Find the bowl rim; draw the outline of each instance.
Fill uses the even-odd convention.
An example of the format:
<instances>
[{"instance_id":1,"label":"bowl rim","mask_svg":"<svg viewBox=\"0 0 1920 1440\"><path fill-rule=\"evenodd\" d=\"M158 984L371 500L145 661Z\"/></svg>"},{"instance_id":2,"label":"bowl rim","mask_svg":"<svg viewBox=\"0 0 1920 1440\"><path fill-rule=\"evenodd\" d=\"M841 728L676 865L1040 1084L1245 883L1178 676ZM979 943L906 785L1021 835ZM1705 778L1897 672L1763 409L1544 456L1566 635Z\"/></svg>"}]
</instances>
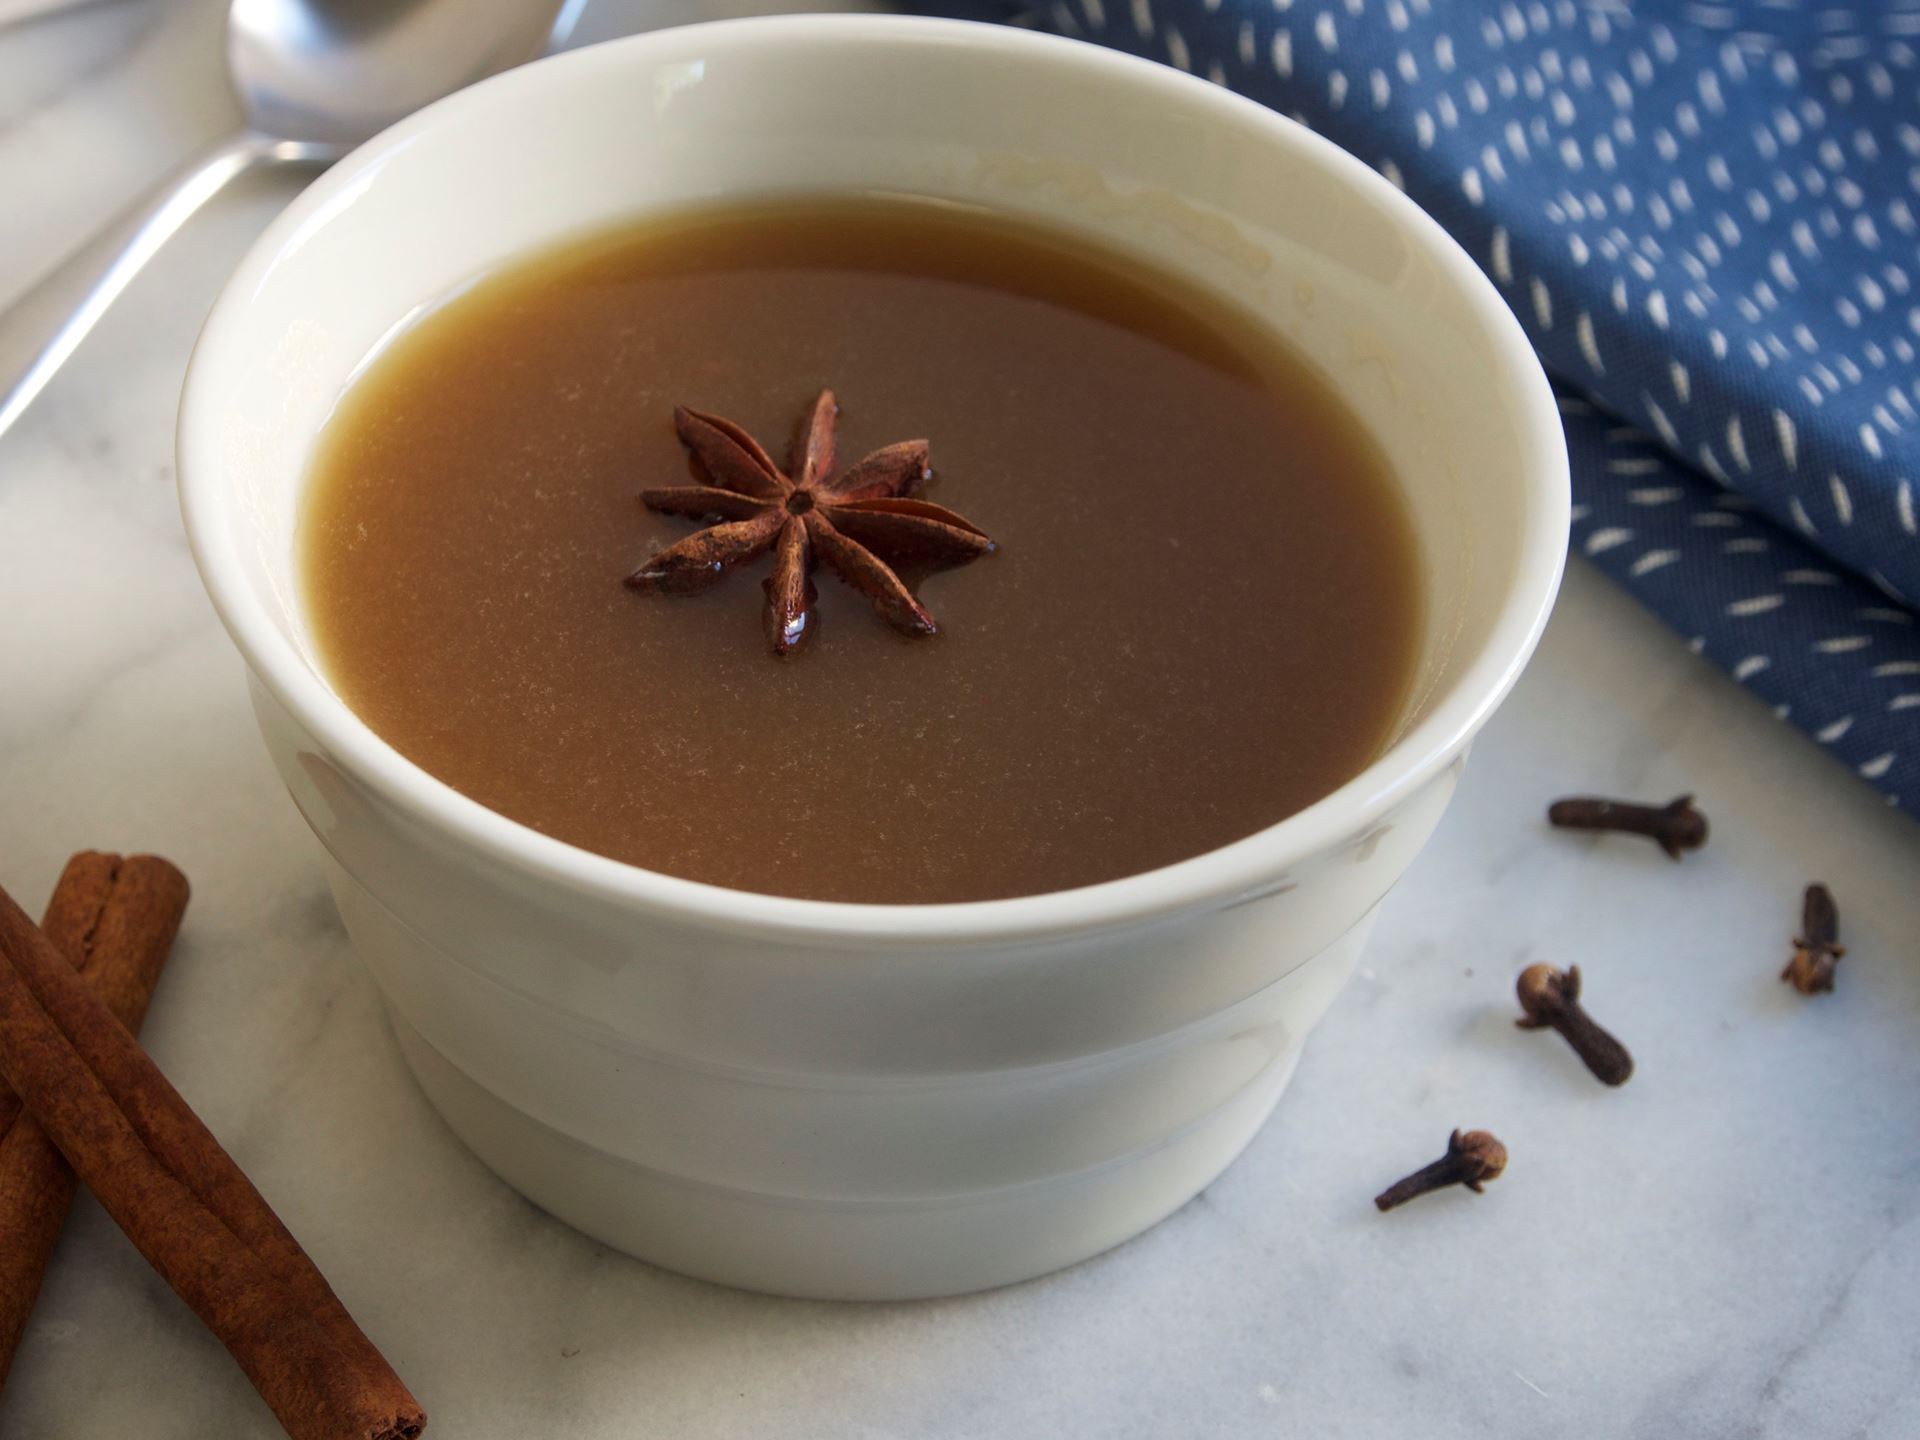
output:
<instances>
[{"instance_id":1,"label":"bowl rim","mask_svg":"<svg viewBox=\"0 0 1920 1440\"><path fill-rule=\"evenodd\" d=\"M1564 568L1570 504L1567 456L1555 398L1527 338L1497 290L1457 242L1399 189L1346 151L1259 103L1169 67L1086 42L993 24L893 15L792 15L715 21L642 33L541 60L481 82L409 116L355 150L307 188L259 237L223 288L195 343L183 388L177 436L179 489L188 543L215 609L258 682L319 742L327 757L388 804L483 857L581 896L715 930L861 948L920 944L945 948L1107 930L1231 902L1271 886L1295 865L1340 846L1431 780L1465 747L1514 685L1544 629ZM244 340L247 300L284 248L394 151L461 122L468 110L512 104L521 92L570 84L590 74L689 58L684 53L789 45L802 40L970 49L984 56L1040 57L1152 98L1160 97L1289 151L1369 199L1437 268L1483 328L1496 354L1495 377L1510 393L1528 491L1517 562L1485 641L1442 699L1361 772L1313 804L1242 839L1158 869L1078 888L988 901L900 904L823 901L737 890L651 871L576 847L493 811L429 774L374 733L330 688L267 613L240 566L210 387L217 356Z\"/></svg>"}]
</instances>

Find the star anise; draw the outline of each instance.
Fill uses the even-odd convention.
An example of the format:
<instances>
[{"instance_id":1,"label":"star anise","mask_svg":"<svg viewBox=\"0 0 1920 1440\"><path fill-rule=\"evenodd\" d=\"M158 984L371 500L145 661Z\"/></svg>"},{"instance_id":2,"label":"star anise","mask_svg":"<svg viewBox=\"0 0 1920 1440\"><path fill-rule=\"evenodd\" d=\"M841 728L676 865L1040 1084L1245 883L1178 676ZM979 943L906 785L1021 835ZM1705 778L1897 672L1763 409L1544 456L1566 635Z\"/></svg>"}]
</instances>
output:
<instances>
[{"instance_id":1,"label":"star anise","mask_svg":"<svg viewBox=\"0 0 1920 1440\"><path fill-rule=\"evenodd\" d=\"M683 407L675 409L675 429L707 484L646 489L639 496L648 509L707 521L710 526L655 555L626 579L629 586L647 593L684 594L708 589L732 569L772 548L775 554L772 576L765 581L767 633L776 653L792 652L810 635L816 591L808 575L816 561L823 561L898 628L911 634L934 634L937 624L877 550L899 561L952 565L976 558L995 548L987 535L955 512L909 495L929 475L927 440L902 441L875 451L835 474L836 403L832 391L823 389L799 424L784 472L752 437L727 419Z\"/></svg>"}]
</instances>

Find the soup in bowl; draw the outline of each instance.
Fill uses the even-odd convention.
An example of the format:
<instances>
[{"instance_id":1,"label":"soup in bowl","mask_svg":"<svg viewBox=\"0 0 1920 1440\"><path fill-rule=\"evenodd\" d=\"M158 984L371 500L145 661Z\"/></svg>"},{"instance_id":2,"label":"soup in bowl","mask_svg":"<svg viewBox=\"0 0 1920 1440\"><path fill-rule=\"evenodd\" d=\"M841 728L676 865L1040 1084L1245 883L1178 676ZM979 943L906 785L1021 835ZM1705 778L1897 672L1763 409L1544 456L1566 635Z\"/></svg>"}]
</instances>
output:
<instances>
[{"instance_id":1,"label":"soup in bowl","mask_svg":"<svg viewBox=\"0 0 1920 1440\"><path fill-rule=\"evenodd\" d=\"M486 1163L548 1210L617 1247L687 1273L778 1293L878 1299L951 1293L1026 1278L1108 1248L1176 1209L1229 1164L1269 1115L1388 892L1437 824L1471 742L1530 656L1558 584L1568 516L1566 461L1552 396L1519 328L1469 258L1389 183L1302 128L1201 81L1096 48L1004 28L891 17L794 17L667 30L538 63L442 101L360 149L303 195L246 258L207 322L182 401L179 471L195 559L244 659L267 748L320 843L339 908L426 1094Z\"/></svg>"}]
</instances>

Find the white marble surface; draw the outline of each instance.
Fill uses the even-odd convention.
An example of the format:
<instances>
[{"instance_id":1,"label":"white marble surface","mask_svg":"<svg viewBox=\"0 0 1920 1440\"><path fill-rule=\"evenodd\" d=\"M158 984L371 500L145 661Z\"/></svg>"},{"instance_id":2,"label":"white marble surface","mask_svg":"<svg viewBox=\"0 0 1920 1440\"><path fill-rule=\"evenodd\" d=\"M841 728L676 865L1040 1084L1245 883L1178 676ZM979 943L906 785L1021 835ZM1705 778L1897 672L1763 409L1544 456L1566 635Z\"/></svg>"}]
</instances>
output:
<instances>
[{"instance_id":1,"label":"white marble surface","mask_svg":"<svg viewBox=\"0 0 1920 1440\"><path fill-rule=\"evenodd\" d=\"M1065 1274L991 1295L925 1305L848 1307L766 1300L687 1281L611 1254L530 1208L462 1151L413 1088L326 898L315 848L269 770L245 706L239 665L202 596L180 536L171 485L172 412L187 347L221 277L290 189L269 178L220 204L161 261L0 449L0 881L35 908L74 848L158 849L187 868L196 897L147 1027L151 1050L272 1201L432 1412L438 1436L727 1437L1596 1436L1912 1437L1920 1423L1920 830L1718 676L1602 580L1576 567L1536 665L1483 740L1443 830L1386 909L1363 972L1327 1018L1272 1126L1207 1194L1143 1239ZM120 202L231 120L219 81L216 6L118 0L0 33L0 298L16 292ZM278 1432L231 1362L86 1199L76 1209L0 1410L5 1440L269 1436ZM1546 834L1540 805L1570 785L1655 796L1696 788L1715 822L1712 848L1676 867L1648 847ZM1556 1040L1512 1027L1511 977L1535 957L1582 964L1593 1009L1634 1047L1640 1069L1619 1093L1594 1085ZM1457 1191L1383 1218L1368 1203L1378 1186L1436 1153L1452 1125L1493 1127L1513 1151L1509 1174L1479 1199ZM1835 886L1850 948L1836 995L1803 1001L1775 980L1806 879Z\"/></svg>"}]
</instances>

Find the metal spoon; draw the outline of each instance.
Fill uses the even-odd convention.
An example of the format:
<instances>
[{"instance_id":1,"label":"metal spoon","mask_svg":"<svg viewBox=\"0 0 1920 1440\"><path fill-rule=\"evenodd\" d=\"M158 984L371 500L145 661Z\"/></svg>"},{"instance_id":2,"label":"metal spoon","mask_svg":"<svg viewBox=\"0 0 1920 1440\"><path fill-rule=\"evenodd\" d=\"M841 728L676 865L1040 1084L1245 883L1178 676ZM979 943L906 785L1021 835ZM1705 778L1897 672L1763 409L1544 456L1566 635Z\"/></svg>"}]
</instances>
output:
<instances>
[{"instance_id":1,"label":"metal spoon","mask_svg":"<svg viewBox=\"0 0 1920 1440\"><path fill-rule=\"evenodd\" d=\"M187 165L113 223L0 317L0 436L7 431L145 264L190 217L235 178L266 165L297 164L323 168L389 124L448 93L534 57L566 37L585 0L232 0L227 27L227 61L248 127Z\"/></svg>"}]
</instances>

